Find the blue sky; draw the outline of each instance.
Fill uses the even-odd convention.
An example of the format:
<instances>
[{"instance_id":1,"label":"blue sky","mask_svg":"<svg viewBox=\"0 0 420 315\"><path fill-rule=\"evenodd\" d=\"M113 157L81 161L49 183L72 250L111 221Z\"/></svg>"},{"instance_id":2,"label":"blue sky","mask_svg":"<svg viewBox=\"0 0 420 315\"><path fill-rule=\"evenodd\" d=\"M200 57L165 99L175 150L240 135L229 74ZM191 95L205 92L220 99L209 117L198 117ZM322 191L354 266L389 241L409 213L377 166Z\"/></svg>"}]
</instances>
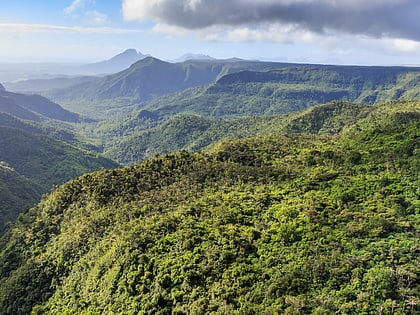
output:
<instances>
[{"instance_id":1,"label":"blue sky","mask_svg":"<svg viewBox=\"0 0 420 315\"><path fill-rule=\"evenodd\" d=\"M128 48L134 48L145 54L149 54L164 60L175 59L186 53L201 53L217 58L237 57L247 59L339 64L388 65L420 65L420 1L414 0L210 0L0 0L0 63L25 62L92 62L107 59Z\"/></svg>"}]
</instances>

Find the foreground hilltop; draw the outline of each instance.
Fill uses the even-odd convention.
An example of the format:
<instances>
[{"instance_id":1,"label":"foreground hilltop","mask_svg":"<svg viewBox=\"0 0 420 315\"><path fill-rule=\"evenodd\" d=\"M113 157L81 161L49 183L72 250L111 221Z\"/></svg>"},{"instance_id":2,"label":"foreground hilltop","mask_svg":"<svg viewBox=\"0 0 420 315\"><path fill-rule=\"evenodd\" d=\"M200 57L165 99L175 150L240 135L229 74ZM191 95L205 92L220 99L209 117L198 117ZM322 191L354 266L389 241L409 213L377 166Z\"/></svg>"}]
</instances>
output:
<instances>
[{"instance_id":1,"label":"foreground hilltop","mask_svg":"<svg viewBox=\"0 0 420 315\"><path fill-rule=\"evenodd\" d=\"M0 241L0 314L116 314L290 314L373 313L414 314L419 312L419 267L417 262L419 247L419 207L418 188L420 111L419 102L383 104L334 135L275 134L219 143L212 151L197 153L180 152L156 157L130 167L101 171L82 176L61 186L19 219Z\"/></svg>"}]
</instances>

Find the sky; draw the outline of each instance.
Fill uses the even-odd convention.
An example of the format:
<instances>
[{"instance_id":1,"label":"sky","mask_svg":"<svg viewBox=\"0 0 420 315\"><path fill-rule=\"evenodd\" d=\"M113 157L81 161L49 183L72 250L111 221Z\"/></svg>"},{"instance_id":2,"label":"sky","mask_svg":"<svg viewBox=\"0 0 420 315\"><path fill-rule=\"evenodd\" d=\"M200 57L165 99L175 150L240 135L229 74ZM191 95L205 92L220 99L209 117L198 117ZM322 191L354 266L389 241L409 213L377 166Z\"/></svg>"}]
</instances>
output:
<instances>
[{"instance_id":1,"label":"sky","mask_svg":"<svg viewBox=\"0 0 420 315\"><path fill-rule=\"evenodd\" d=\"M37 0L0 0L0 63L33 62L72 62L83 63L106 60L130 47L164 60L173 60L187 53L203 54L222 59L235 57L240 58L287 62L371 65L420 65L420 0L414 0Z\"/></svg>"}]
</instances>

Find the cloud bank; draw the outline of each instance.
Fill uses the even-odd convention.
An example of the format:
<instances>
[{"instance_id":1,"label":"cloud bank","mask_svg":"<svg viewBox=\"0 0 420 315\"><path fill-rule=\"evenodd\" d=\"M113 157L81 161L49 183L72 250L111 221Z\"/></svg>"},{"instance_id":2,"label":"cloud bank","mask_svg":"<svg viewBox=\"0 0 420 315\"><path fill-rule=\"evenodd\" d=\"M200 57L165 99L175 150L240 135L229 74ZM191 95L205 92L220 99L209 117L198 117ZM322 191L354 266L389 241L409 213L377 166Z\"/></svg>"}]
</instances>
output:
<instances>
[{"instance_id":1,"label":"cloud bank","mask_svg":"<svg viewBox=\"0 0 420 315\"><path fill-rule=\"evenodd\" d=\"M279 30L283 32L289 28L302 33L322 35L336 33L354 34L376 38L398 38L416 41L420 41L420 0L415 0L123 0L122 12L126 20L147 20L155 21L161 29L170 29L199 30L226 27L248 33L248 37L258 39L262 32L269 30L273 31L273 25Z\"/></svg>"}]
</instances>

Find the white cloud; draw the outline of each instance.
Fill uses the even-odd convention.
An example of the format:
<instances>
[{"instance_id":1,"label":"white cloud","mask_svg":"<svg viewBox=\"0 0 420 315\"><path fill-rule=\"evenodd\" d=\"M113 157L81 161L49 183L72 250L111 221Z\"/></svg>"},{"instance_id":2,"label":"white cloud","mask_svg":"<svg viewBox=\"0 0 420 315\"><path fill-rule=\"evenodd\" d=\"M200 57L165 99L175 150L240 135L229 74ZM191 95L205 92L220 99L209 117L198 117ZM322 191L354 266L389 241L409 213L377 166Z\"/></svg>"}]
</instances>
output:
<instances>
[{"instance_id":1,"label":"white cloud","mask_svg":"<svg viewBox=\"0 0 420 315\"><path fill-rule=\"evenodd\" d=\"M420 54L420 43L415 41L404 39L400 39L396 38L398 39L386 39L386 43L393 49L397 51L402 52L409 53L416 52Z\"/></svg>"},{"instance_id":2,"label":"white cloud","mask_svg":"<svg viewBox=\"0 0 420 315\"><path fill-rule=\"evenodd\" d=\"M226 40L230 41L241 42L271 42L283 44L289 44L297 42L302 43L311 43L315 42L315 39L319 39L319 35L313 32L299 28L294 24L286 24L274 23L272 24L268 24L263 27L256 28L248 27L239 27L233 28L227 32Z\"/></svg>"},{"instance_id":3,"label":"white cloud","mask_svg":"<svg viewBox=\"0 0 420 315\"><path fill-rule=\"evenodd\" d=\"M65 33L74 33L97 34L118 34L139 33L143 33L143 31L139 30L116 28L106 27L92 27L64 26L44 24L28 24L6 23L0 23L0 33L18 34L29 33L45 33L52 32L56 33L60 32Z\"/></svg>"},{"instance_id":4,"label":"white cloud","mask_svg":"<svg viewBox=\"0 0 420 315\"><path fill-rule=\"evenodd\" d=\"M190 30L180 27L163 23L157 23L153 29L153 32L166 34L167 35L184 36L193 33L197 39L204 41L225 42L270 42L282 44L301 43L316 43L321 37L321 35L300 28L293 24L286 24L276 23L260 25L258 27L240 26L236 27L228 26L212 26L202 29L194 30Z\"/></svg>"},{"instance_id":5,"label":"white cloud","mask_svg":"<svg viewBox=\"0 0 420 315\"><path fill-rule=\"evenodd\" d=\"M85 0L74 0L70 5L63 9L64 13L69 14L71 14L78 9L85 6Z\"/></svg>"}]
</instances>

